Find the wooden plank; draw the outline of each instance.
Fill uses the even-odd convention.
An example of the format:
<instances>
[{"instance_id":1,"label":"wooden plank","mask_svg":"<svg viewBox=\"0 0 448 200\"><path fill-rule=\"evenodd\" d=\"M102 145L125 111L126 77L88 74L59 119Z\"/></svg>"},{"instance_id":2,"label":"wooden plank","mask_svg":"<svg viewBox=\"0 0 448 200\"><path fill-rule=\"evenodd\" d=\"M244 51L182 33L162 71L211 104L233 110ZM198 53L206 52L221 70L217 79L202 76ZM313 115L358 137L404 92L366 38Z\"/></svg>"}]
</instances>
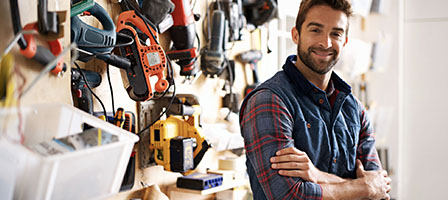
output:
<instances>
[{"instance_id":1,"label":"wooden plank","mask_svg":"<svg viewBox=\"0 0 448 200\"><path fill-rule=\"evenodd\" d=\"M70 77L70 67L69 63L70 59L70 55L68 54L64 56L64 61L67 65L69 71L59 78L51 74L46 75L31 89L27 95L22 98L21 104L26 105L38 103L52 103L57 102L71 104ZM23 74L26 80L26 88L43 68L43 66L34 61L27 59L19 53L19 46L15 45L11 52L14 55L15 63ZM1 1L0 16L2 19L2 27L0 30L0 38L4 41L0 44L0 48L2 52L13 38L14 34L12 30L12 25L9 1ZM18 1L21 17L21 22L23 26L31 22L37 21L37 1L25 0ZM70 44L70 22L67 20L64 27L64 32L65 36L62 40L63 46ZM57 1L59 10L69 10L69 5L68 1L58 0ZM55 4L56 0L49 0L50 5ZM14 77L18 81L16 74ZM16 83L21 83L20 81Z\"/></svg>"}]
</instances>

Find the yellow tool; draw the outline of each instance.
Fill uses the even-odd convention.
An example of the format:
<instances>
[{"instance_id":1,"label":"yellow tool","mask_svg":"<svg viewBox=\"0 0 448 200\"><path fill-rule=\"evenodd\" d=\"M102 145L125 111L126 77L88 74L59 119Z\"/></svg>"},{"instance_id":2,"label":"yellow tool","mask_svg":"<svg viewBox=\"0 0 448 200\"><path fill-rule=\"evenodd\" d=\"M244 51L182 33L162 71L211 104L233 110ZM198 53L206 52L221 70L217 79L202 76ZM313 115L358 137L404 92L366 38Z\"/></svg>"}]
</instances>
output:
<instances>
[{"instance_id":1,"label":"yellow tool","mask_svg":"<svg viewBox=\"0 0 448 200\"><path fill-rule=\"evenodd\" d=\"M123 126L125 119L125 114L124 109L120 107L120 109L119 107L115 113L114 119L113 120L113 124L118 127L123 128Z\"/></svg>"},{"instance_id":2,"label":"yellow tool","mask_svg":"<svg viewBox=\"0 0 448 200\"><path fill-rule=\"evenodd\" d=\"M14 105L16 101L15 102L14 95L14 88L15 90L14 83L12 73L14 62L13 56L11 54L7 54L1 59L0 70L0 107L9 107Z\"/></svg>"},{"instance_id":3,"label":"yellow tool","mask_svg":"<svg viewBox=\"0 0 448 200\"><path fill-rule=\"evenodd\" d=\"M185 98L177 98L176 100L171 109L166 113L171 114L166 120L160 120L150 127L150 150L154 151L154 159L157 164L164 166L164 169L168 171L179 172L187 174L191 173L197 166L210 146L203 135L199 117L200 117L201 110L199 105L189 105Z\"/></svg>"}]
</instances>

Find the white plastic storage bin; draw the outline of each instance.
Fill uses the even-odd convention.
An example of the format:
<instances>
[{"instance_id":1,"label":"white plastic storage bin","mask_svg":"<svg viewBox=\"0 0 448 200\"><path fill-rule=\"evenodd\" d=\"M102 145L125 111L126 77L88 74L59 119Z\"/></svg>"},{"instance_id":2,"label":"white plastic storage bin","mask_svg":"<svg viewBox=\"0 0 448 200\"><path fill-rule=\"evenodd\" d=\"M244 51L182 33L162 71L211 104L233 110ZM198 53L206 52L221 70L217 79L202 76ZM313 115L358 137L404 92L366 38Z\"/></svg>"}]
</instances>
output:
<instances>
[{"instance_id":1,"label":"white plastic storage bin","mask_svg":"<svg viewBox=\"0 0 448 200\"><path fill-rule=\"evenodd\" d=\"M14 199L77 199L101 199L118 192L135 142L138 141L138 136L112 125L71 106L63 104L42 104L33 106L21 108L23 129L25 140L25 145L37 144L41 142L82 132L82 124L85 123L115 135L119 138L118 142L62 154L45 157L28 149L24 145L13 144L0 146L0 150L15 145L14 149L16 162L6 162L0 160L2 168L15 170L16 179L11 182L15 183L14 192ZM2 132L0 139L9 142L18 134L18 117L16 109L0 109L0 128Z\"/></svg>"}]
</instances>

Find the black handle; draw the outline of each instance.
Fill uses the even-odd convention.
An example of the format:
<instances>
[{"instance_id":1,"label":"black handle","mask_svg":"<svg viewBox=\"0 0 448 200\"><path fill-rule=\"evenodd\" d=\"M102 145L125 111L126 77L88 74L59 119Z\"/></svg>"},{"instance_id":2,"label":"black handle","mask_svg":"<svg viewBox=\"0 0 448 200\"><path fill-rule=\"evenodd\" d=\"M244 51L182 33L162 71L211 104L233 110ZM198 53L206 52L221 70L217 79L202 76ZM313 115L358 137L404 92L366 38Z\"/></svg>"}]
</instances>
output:
<instances>
[{"instance_id":1,"label":"black handle","mask_svg":"<svg viewBox=\"0 0 448 200\"><path fill-rule=\"evenodd\" d=\"M250 64L254 67L252 68L253 76L253 80L254 82L252 83L256 84L260 83L259 82L257 70L257 63L255 62Z\"/></svg>"},{"instance_id":2,"label":"black handle","mask_svg":"<svg viewBox=\"0 0 448 200\"><path fill-rule=\"evenodd\" d=\"M134 152L131 156L125 172L125 173L120 189L120 191L124 191L132 189L133 185L134 187L135 171L135 158L134 154L133 156Z\"/></svg>"},{"instance_id":3,"label":"black handle","mask_svg":"<svg viewBox=\"0 0 448 200\"><path fill-rule=\"evenodd\" d=\"M20 14L17 0L10 0L10 6L12 22L13 26L14 34L18 34L22 29L21 21L20 18ZM22 36L19 39L18 43L21 49L26 49L27 45L28 45L22 34Z\"/></svg>"},{"instance_id":4,"label":"black handle","mask_svg":"<svg viewBox=\"0 0 448 200\"><path fill-rule=\"evenodd\" d=\"M222 52L224 48L223 47L224 40L225 24L225 16L224 12L219 10L215 10L213 13L212 18L212 28L211 33L210 46L209 44L210 51L217 52Z\"/></svg>"},{"instance_id":5,"label":"black handle","mask_svg":"<svg viewBox=\"0 0 448 200\"><path fill-rule=\"evenodd\" d=\"M82 87L79 89L81 92L81 96L78 100L78 105L77 107L82 110L90 114L93 114L93 102L92 95L90 91L87 87Z\"/></svg>"},{"instance_id":6,"label":"black handle","mask_svg":"<svg viewBox=\"0 0 448 200\"><path fill-rule=\"evenodd\" d=\"M37 49L35 54L33 58L32 59L36 61L45 66L49 63L55 59L55 57L50 50L42 46L38 45L37 44ZM55 64L52 68L52 71L56 66Z\"/></svg>"},{"instance_id":7,"label":"black handle","mask_svg":"<svg viewBox=\"0 0 448 200\"><path fill-rule=\"evenodd\" d=\"M202 143L202 147L198 154L194 158L194 168L196 168L199 164L206 152L208 150L210 146L206 140L205 139Z\"/></svg>"},{"instance_id":8,"label":"black handle","mask_svg":"<svg viewBox=\"0 0 448 200\"><path fill-rule=\"evenodd\" d=\"M48 3L47 0L39 0L38 3L38 28L40 33L46 35L49 33L52 33L57 34L58 32L58 17L56 12L48 12L48 6L47 8Z\"/></svg>"},{"instance_id":9,"label":"black handle","mask_svg":"<svg viewBox=\"0 0 448 200\"><path fill-rule=\"evenodd\" d=\"M108 59L105 59L105 62L116 67L123 69L129 69L131 67L131 63L130 60L124 57L119 56L112 54L111 53Z\"/></svg>"}]
</instances>

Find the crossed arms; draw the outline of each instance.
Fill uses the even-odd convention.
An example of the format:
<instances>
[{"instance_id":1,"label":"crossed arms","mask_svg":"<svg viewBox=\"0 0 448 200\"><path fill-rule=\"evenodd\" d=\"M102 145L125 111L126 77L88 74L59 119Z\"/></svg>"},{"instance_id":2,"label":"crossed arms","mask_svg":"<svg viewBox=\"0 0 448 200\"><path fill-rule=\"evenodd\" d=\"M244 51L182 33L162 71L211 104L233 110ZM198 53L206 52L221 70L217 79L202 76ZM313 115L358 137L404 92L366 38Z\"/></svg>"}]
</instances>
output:
<instances>
[{"instance_id":1,"label":"crossed arms","mask_svg":"<svg viewBox=\"0 0 448 200\"><path fill-rule=\"evenodd\" d=\"M274 93L264 90L262 90L253 95L242 111L244 113L241 120L242 132L245 141L246 155L251 165L254 169L256 177L262 188L265 195L268 199L390 199L387 193L390 189L390 179L385 171L365 171L362 165L368 163L365 158L363 161L357 160L356 179L344 179L332 174L323 172L316 168L305 153L299 150L294 147L294 142L291 136L292 130L292 118L281 100ZM360 144L364 141L360 137Z\"/></svg>"},{"instance_id":2,"label":"crossed arms","mask_svg":"<svg viewBox=\"0 0 448 200\"><path fill-rule=\"evenodd\" d=\"M391 180L385 170L379 171L365 171L362 163L359 159L357 162L356 179L343 179L335 175L324 172L321 171L314 166L306 154L306 153L299 150L294 147L290 147L277 151L276 156L271 157L272 168L279 170L278 173L283 176L302 178L302 180L320 184L322 188L322 195L323 199L390 199L388 193L391 189L390 184Z\"/></svg>"}]
</instances>

